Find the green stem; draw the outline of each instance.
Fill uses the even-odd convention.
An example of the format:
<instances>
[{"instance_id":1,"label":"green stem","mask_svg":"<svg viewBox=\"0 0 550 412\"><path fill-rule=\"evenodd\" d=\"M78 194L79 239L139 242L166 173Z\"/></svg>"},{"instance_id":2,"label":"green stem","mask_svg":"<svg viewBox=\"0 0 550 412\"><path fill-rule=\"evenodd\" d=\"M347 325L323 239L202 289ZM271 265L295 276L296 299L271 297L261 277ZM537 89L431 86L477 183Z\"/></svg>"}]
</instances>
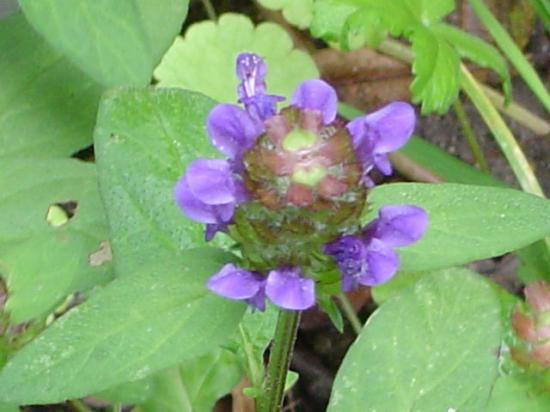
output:
<instances>
[{"instance_id":1,"label":"green stem","mask_svg":"<svg viewBox=\"0 0 550 412\"><path fill-rule=\"evenodd\" d=\"M122 405L121 403L117 403L112 405L112 412L122 412Z\"/></svg>"},{"instance_id":2,"label":"green stem","mask_svg":"<svg viewBox=\"0 0 550 412\"><path fill-rule=\"evenodd\" d=\"M512 102L505 104L505 100L504 96L489 86L481 85L484 92L496 108L523 126L529 129L538 135L548 135L550 138L550 123L541 118L519 104Z\"/></svg>"},{"instance_id":3,"label":"green stem","mask_svg":"<svg viewBox=\"0 0 550 412\"><path fill-rule=\"evenodd\" d=\"M471 127L467 116L460 101L460 98L457 98L453 104L453 108L460 124L465 138L476 163L483 172L490 173L489 169L481 148Z\"/></svg>"},{"instance_id":4,"label":"green stem","mask_svg":"<svg viewBox=\"0 0 550 412\"><path fill-rule=\"evenodd\" d=\"M210 0L201 0L204 8L210 20L215 21L217 20L217 15L215 10Z\"/></svg>"},{"instance_id":5,"label":"green stem","mask_svg":"<svg viewBox=\"0 0 550 412\"><path fill-rule=\"evenodd\" d=\"M339 293L338 298L340 302L342 310L344 314L350 323L354 331L358 336L361 332L363 327L361 322L347 297L344 293Z\"/></svg>"},{"instance_id":6,"label":"green stem","mask_svg":"<svg viewBox=\"0 0 550 412\"><path fill-rule=\"evenodd\" d=\"M495 108L485 94L477 81L465 66L461 64L461 86L473 103L491 131L496 141L511 167L523 190L529 193L544 197L542 189L532 169L523 152L509 129Z\"/></svg>"},{"instance_id":7,"label":"green stem","mask_svg":"<svg viewBox=\"0 0 550 412\"><path fill-rule=\"evenodd\" d=\"M240 323L239 328L239 332L241 339L242 344L246 359L246 366L248 378L253 388L260 388L264 372L263 368L263 364L259 364L256 355L255 357L254 349L250 340L250 339L243 326Z\"/></svg>"},{"instance_id":8,"label":"green stem","mask_svg":"<svg viewBox=\"0 0 550 412\"><path fill-rule=\"evenodd\" d=\"M77 412L92 412L92 411L88 406L78 399L68 400L69 405Z\"/></svg>"},{"instance_id":9,"label":"green stem","mask_svg":"<svg viewBox=\"0 0 550 412\"><path fill-rule=\"evenodd\" d=\"M277 322L273 344L272 344L266 378L264 382L264 392L260 398L258 406L258 412L279 412L282 404L285 384L287 372L290 364L291 356L294 345L301 311L290 311L280 310Z\"/></svg>"},{"instance_id":10,"label":"green stem","mask_svg":"<svg viewBox=\"0 0 550 412\"><path fill-rule=\"evenodd\" d=\"M486 6L482 0L469 0L472 9L483 25L491 35L501 50L511 62L526 83L548 111L550 111L550 96L535 70L522 53L508 33Z\"/></svg>"},{"instance_id":11,"label":"green stem","mask_svg":"<svg viewBox=\"0 0 550 412\"><path fill-rule=\"evenodd\" d=\"M523 191L542 197L546 197L528 161L513 135L495 108L485 94L477 81L465 66L461 64L461 86L464 91L472 101L476 108L493 134L496 141L511 167ZM548 250L550 253L550 238L544 238Z\"/></svg>"}]
</instances>

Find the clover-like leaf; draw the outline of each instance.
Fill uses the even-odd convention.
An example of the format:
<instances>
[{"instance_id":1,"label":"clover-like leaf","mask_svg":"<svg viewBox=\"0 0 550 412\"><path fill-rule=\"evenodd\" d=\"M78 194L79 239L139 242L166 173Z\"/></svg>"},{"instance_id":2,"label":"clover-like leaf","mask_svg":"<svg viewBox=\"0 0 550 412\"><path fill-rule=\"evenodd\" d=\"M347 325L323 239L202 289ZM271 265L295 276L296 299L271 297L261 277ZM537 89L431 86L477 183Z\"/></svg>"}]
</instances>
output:
<instances>
[{"instance_id":1,"label":"clover-like leaf","mask_svg":"<svg viewBox=\"0 0 550 412\"><path fill-rule=\"evenodd\" d=\"M318 77L318 71L310 56L302 51L293 49L292 40L282 28L272 23L263 23L255 27L248 17L235 14L224 14L217 23L208 21L195 24L188 29L184 38L178 37L157 68L155 74L160 86L175 86L198 91L221 102L237 102L236 91L238 82L235 73L235 59L238 54L244 52L255 52L265 59L268 70L266 80L269 93L289 97L298 83L304 80Z\"/></svg>"},{"instance_id":2,"label":"clover-like leaf","mask_svg":"<svg viewBox=\"0 0 550 412\"><path fill-rule=\"evenodd\" d=\"M259 3L266 8L274 10L281 10L284 17L288 22L302 29L306 28L311 24L314 0L259 0Z\"/></svg>"}]
</instances>

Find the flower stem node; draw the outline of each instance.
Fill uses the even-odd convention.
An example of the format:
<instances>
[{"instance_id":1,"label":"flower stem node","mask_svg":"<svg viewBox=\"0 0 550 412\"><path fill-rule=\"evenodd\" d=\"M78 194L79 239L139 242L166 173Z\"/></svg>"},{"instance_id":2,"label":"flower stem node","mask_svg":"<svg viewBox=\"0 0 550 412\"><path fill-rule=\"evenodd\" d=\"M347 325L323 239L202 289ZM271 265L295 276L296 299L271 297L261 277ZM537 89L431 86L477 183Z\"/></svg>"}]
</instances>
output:
<instances>
[{"instance_id":1,"label":"flower stem node","mask_svg":"<svg viewBox=\"0 0 550 412\"><path fill-rule=\"evenodd\" d=\"M426 212L413 206L387 206L379 210L379 217L365 228L361 228L360 217L366 204L367 190L374 184L368 175L374 167L387 176L392 172L387 154L403 146L412 134L415 121L414 110L409 104L402 102L391 103L378 111L354 120L346 126L337 119L337 94L327 82L317 79L305 81L297 87L288 106L278 110L277 106L284 98L266 93L265 77L267 69L262 59L253 53L242 53L237 57L236 72L240 82L237 88L238 102L243 105L219 104L207 115L206 128L211 143L226 159L199 159L190 163L173 190L176 203L187 217L205 225L205 239L210 240L220 231L228 233L241 248L243 269L228 263L208 281L207 287L213 292L230 299L245 301L255 309L264 310L266 298L279 307L290 310L303 310L315 304L315 278L319 272L340 270L343 290L349 290L361 285L371 286L388 280L398 268L398 257L394 248L409 245L420 238L427 224Z\"/></svg>"}]
</instances>

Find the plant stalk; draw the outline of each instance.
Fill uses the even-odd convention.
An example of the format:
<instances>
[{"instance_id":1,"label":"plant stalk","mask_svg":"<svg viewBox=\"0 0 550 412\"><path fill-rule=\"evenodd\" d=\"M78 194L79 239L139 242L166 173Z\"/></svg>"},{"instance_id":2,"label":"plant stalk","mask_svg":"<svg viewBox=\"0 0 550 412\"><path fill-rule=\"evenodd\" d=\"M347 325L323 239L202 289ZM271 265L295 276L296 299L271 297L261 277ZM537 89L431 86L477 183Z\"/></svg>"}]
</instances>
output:
<instances>
[{"instance_id":1,"label":"plant stalk","mask_svg":"<svg viewBox=\"0 0 550 412\"><path fill-rule=\"evenodd\" d=\"M456 98L458 99L453 103L453 108L460 124L465 138L476 163L481 171L490 174L490 171L485 158L482 150L471 127L469 120L460 101L460 98Z\"/></svg>"},{"instance_id":2,"label":"plant stalk","mask_svg":"<svg viewBox=\"0 0 550 412\"><path fill-rule=\"evenodd\" d=\"M281 310L279 314L275 332L274 340L271 348L266 377L264 383L264 391L259 400L258 405L258 412L279 412L281 408L283 399L286 377L290 364L291 356L296 338L297 330L301 312Z\"/></svg>"},{"instance_id":3,"label":"plant stalk","mask_svg":"<svg viewBox=\"0 0 550 412\"><path fill-rule=\"evenodd\" d=\"M353 329L356 335L358 335L361 333L363 325L362 324L349 300L345 294L341 292L338 296L341 306L343 312Z\"/></svg>"},{"instance_id":4,"label":"plant stalk","mask_svg":"<svg viewBox=\"0 0 550 412\"><path fill-rule=\"evenodd\" d=\"M489 32L496 43L512 64L532 91L548 111L550 111L550 96L535 70L522 53L514 41L508 33L487 7L482 0L469 0L472 9L485 28Z\"/></svg>"},{"instance_id":5,"label":"plant stalk","mask_svg":"<svg viewBox=\"0 0 550 412\"><path fill-rule=\"evenodd\" d=\"M201 0L204 8L210 20L215 21L217 20L217 15L215 10L210 0Z\"/></svg>"}]
</instances>

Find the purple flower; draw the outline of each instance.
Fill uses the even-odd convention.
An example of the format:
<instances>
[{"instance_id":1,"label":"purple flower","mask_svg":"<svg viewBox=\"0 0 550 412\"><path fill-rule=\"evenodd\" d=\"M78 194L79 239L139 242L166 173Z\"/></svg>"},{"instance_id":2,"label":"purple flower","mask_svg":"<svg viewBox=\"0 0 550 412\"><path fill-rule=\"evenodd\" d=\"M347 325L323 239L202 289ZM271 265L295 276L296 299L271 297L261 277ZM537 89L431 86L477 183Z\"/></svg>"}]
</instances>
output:
<instances>
[{"instance_id":1,"label":"purple flower","mask_svg":"<svg viewBox=\"0 0 550 412\"><path fill-rule=\"evenodd\" d=\"M290 310L303 310L313 306L315 302L314 281L302 276L300 269L296 268L284 268L270 271L267 278L258 273L238 268L231 264L226 264L219 272L211 277L207 283L207 288L218 295L235 300L244 300L252 307L261 311L265 310L265 301L266 295L276 306Z\"/></svg>"},{"instance_id":2,"label":"purple flower","mask_svg":"<svg viewBox=\"0 0 550 412\"><path fill-rule=\"evenodd\" d=\"M216 231L223 230L231 220L236 206L246 200L247 196L242 183L232 172L230 163L225 160L213 160L199 159L190 163L183 177L179 179L174 189L174 195L176 203L187 217L197 222L207 224L206 239L210 240Z\"/></svg>"},{"instance_id":3,"label":"purple flower","mask_svg":"<svg viewBox=\"0 0 550 412\"><path fill-rule=\"evenodd\" d=\"M237 93L239 97L238 101L244 105L248 113L254 120L261 121L265 120L276 114L276 104L285 98L278 96L265 94L266 87L264 79L266 74L266 68L264 62L259 56L249 53L242 53L237 57L236 68L236 74L241 81L237 89Z\"/></svg>"},{"instance_id":4,"label":"purple flower","mask_svg":"<svg viewBox=\"0 0 550 412\"><path fill-rule=\"evenodd\" d=\"M365 116L360 117L348 123L347 129L352 138L352 144L357 157L363 168L363 182L369 186L373 186L373 182L366 175L375 167L386 176L393 172L387 154L401 148L408 140L413 132L415 124L415 116L414 109L406 102L395 102L387 105L377 111Z\"/></svg>"},{"instance_id":5,"label":"purple flower","mask_svg":"<svg viewBox=\"0 0 550 412\"><path fill-rule=\"evenodd\" d=\"M314 305L315 301L315 285L313 280L308 278L303 277L299 268L282 268L277 270L272 270L268 275L266 286L266 294L271 301L276 305L283 308L291 310L304 310Z\"/></svg>"},{"instance_id":6,"label":"purple flower","mask_svg":"<svg viewBox=\"0 0 550 412\"><path fill-rule=\"evenodd\" d=\"M423 209L409 205L390 205L380 208L378 218L374 220L358 235L352 235L342 236L324 246L323 252L333 258L342 276L342 290L347 291L354 289L359 285L374 286L385 282L391 278L397 270L399 263L398 257L393 247L406 246L418 241L423 234L427 226L427 215Z\"/></svg>"},{"instance_id":7,"label":"purple flower","mask_svg":"<svg viewBox=\"0 0 550 412\"><path fill-rule=\"evenodd\" d=\"M250 272L239 268L231 264L226 264L221 270L210 278L207 282L207 288L211 291L221 296L235 300L244 300L253 307L261 311L265 311L265 278L256 272Z\"/></svg>"},{"instance_id":8,"label":"purple flower","mask_svg":"<svg viewBox=\"0 0 550 412\"><path fill-rule=\"evenodd\" d=\"M334 121L337 111L337 95L334 89L328 84L321 80L315 79L302 82L297 88L292 97L291 104L306 111L315 112L320 114L324 124L327 125Z\"/></svg>"}]
</instances>

